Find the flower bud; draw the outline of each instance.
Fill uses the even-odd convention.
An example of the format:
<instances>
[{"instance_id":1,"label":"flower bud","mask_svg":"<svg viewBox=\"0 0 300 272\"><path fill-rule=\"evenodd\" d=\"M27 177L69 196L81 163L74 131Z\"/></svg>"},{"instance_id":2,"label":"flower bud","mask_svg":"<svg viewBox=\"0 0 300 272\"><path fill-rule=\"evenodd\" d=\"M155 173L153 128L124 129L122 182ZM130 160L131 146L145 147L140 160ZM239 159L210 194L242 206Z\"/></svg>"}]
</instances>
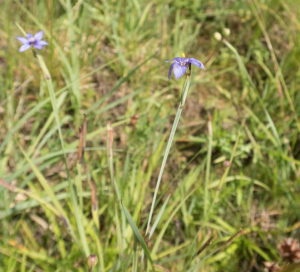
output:
<instances>
[{"instance_id":1,"label":"flower bud","mask_svg":"<svg viewBox=\"0 0 300 272\"><path fill-rule=\"evenodd\" d=\"M229 160L225 160L224 163L224 165L226 168L231 166L231 164Z\"/></svg>"},{"instance_id":2,"label":"flower bud","mask_svg":"<svg viewBox=\"0 0 300 272\"><path fill-rule=\"evenodd\" d=\"M131 125L134 126L135 126L139 118L139 115L136 113L135 115L131 117Z\"/></svg>"},{"instance_id":3,"label":"flower bud","mask_svg":"<svg viewBox=\"0 0 300 272\"><path fill-rule=\"evenodd\" d=\"M88 268L90 269L96 266L96 265L98 261L97 255L90 255L87 260Z\"/></svg>"},{"instance_id":4,"label":"flower bud","mask_svg":"<svg viewBox=\"0 0 300 272\"><path fill-rule=\"evenodd\" d=\"M229 36L230 34L230 29L228 28L224 28L223 31L224 36Z\"/></svg>"},{"instance_id":5,"label":"flower bud","mask_svg":"<svg viewBox=\"0 0 300 272\"><path fill-rule=\"evenodd\" d=\"M214 33L214 37L217 41L221 41L222 39L222 35L218 32L216 32Z\"/></svg>"}]
</instances>

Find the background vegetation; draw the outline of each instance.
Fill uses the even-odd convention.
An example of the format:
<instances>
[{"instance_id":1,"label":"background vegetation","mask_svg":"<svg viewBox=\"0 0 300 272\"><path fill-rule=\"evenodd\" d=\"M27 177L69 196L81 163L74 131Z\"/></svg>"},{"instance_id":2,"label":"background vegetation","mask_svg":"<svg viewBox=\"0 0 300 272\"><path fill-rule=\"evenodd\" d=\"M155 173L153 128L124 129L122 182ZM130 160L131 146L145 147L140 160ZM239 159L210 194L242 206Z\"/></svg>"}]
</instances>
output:
<instances>
[{"instance_id":1,"label":"background vegetation","mask_svg":"<svg viewBox=\"0 0 300 272\"><path fill-rule=\"evenodd\" d=\"M235 1L203 0L199 1L167 0L154 1L132 0L77 1L65 0L42 1L34 0L16 1L2 0L0 12L0 178L0 271L86 271L90 269L87 257L93 253L99 260L93 271L216 271L264 271L265 262L282 262L277 246L286 237L299 238L300 216L300 135L300 91L300 2L292 0L255 0ZM182 52L203 62L206 72L193 66L191 86L162 180L152 222L154 232L150 239L145 234L151 203L166 144L179 101L183 80L167 79L169 65L164 61L180 56ZM28 33L35 33L42 29L49 44L41 51L51 75L51 80L46 80L30 49L22 54L17 51L20 45L16 37L23 35L17 23ZM79 130L86 114L86 149L82 163L78 162L77 153L80 135ZM216 31L223 35L223 39L219 41L214 38ZM115 193L114 180L119 191L120 197ZM106 129L110 122L113 133ZM146 258L146 245L150 256Z\"/></svg>"}]
</instances>

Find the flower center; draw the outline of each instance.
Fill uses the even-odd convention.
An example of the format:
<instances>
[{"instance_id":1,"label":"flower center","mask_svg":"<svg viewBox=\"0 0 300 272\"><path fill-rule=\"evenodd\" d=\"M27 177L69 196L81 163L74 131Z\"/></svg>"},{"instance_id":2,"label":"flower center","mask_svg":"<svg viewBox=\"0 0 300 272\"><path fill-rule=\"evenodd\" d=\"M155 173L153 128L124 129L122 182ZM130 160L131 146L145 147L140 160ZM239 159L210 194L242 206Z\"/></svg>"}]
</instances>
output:
<instances>
[{"instance_id":1,"label":"flower center","mask_svg":"<svg viewBox=\"0 0 300 272\"><path fill-rule=\"evenodd\" d=\"M34 46L35 41L33 37L31 37L29 43L31 46Z\"/></svg>"}]
</instances>

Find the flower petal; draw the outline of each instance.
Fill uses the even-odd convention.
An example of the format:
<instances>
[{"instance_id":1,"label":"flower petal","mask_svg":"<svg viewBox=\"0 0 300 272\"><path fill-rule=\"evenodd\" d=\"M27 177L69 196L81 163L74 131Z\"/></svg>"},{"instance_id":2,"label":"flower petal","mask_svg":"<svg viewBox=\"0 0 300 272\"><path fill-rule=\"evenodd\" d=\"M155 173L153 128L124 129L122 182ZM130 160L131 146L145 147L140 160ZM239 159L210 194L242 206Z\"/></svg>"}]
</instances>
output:
<instances>
[{"instance_id":1,"label":"flower petal","mask_svg":"<svg viewBox=\"0 0 300 272\"><path fill-rule=\"evenodd\" d=\"M188 62L194 65L203 69L204 70L206 70L204 66L201 62L196 59L192 58L190 58Z\"/></svg>"},{"instance_id":2,"label":"flower petal","mask_svg":"<svg viewBox=\"0 0 300 272\"><path fill-rule=\"evenodd\" d=\"M177 79L184 75L187 69L187 67L186 66L178 65L176 67L175 65L173 72L174 70L174 75L176 79Z\"/></svg>"},{"instance_id":3,"label":"flower petal","mask_svg":"<svg viewBox=\"0 0 300 272\"><path fill-rule=\"evenodd\" d=\"M175 62L173 63L172 63L169 69L168 75L168 79L170 80L172 72L174 68L174 67L180 65L176 62Z\"/></svg>"},{"instance_id":4,"label":"flower petal","mask_svg":"<svg viewBox=\"0 0 300 272\"><path fill-rule=\"evenodd\" d=\"M16 37L20 42L24 44L28 44L29 43L27 39L23 37Z\"/></svg>"},{"instance_id":5,"label":"flower petal","mask_svg":"<svg viewBox=\"0 0 300 272\"><path fill-rule=\"evenodd\" d=\"M26 35L28 39L32 38L34 36L32 34L28 33Z\"/></svg>"},{"instance_id":6,"label":"flower petal","mask_svg":"<svg viewBox=\"0 0 300 272\"><path fill-rule=\"evenodd\" d=\"M177 62L181 62L183 58L179 57L175 58L174 58L170 60L164 62L168 62L166 63L174 61Z\"/></svg>"},{"instance_id":7,"label":"flower petal","mask_svg":"<svg viewBox=\"0 0 300 272\"><path fill-rule=\"evenodd\" d=\"M23 52L27 50L31 47L29 44L25 44L23 45L19 48L19 52Z\"/></svg>"},{"instance_id":8,"label":"flower petal","mask_svg":"<svg viewBox=\"0 0 300 272\"><path fill-rule=\"evenodd\" d=\"M39 49L39 50L43 48L43 45L39 43L37 43L33 45L34 48Z\"/></svg>"},{"instance_id":9,"label":"flower petal","mask_svg":"<svg viewBox=\"0 0 300 272\"><path fill-rule=\"evenodd\" d=\"M34 36L34 39L37 40L41 40L43 37L44 32L42 31L37 32Z\"/></svg>"},{"instance_id":10,"label":"flower petal","mask_svg":"<svg viewBox=\"0 0 300 272\"><path fill-rule=\"evenodd\" d=\"M42 46L47 45L48 45L48 42L44 41L40 40L42 41L37 41L37 44L44 45Z\"/></svg>"}]
</instances>

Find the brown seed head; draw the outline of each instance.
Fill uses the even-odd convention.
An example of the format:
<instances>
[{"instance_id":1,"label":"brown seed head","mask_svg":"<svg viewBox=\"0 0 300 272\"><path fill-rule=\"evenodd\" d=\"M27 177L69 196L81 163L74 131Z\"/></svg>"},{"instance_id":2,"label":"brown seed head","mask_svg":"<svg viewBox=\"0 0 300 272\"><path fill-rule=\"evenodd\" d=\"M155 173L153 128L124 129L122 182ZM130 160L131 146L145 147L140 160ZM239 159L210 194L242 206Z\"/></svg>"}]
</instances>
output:
<instances>
[{"instance_id":1,"label":"brown seed head","mask_svg":"<svg viewBox=\"0 0 300 272\"><path fill-rule=\"evenodd\" d=\"M287 238L282 243L277 246L279 250L280 255L284 261L291 263L300 263L300 250L299 243L297 239Z\"/></svg>"}]
</instances>

